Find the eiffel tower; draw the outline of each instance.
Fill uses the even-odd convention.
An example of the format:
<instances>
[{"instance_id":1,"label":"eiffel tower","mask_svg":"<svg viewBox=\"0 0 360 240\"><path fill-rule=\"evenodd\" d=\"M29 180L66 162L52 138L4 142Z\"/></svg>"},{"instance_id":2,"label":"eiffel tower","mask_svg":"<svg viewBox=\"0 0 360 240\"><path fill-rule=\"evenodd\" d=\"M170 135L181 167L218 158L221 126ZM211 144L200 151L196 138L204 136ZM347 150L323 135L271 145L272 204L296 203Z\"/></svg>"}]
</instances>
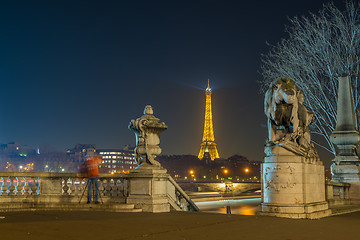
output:
<instances>
[{"instance_id":1,"label":"eiffel tower","mask_svg":"<svg viewBox=\"0 0 360 240\"><path fill-rule=\"evenodd\" d=\"M209 154L212 161L215 159L220 158L218 152L217 148L217 144L213 141L215 141L213 127L212 113L211 100L211 95L212 91L209 85L209 78L208 81L208 86L205 91L206 97L205 119L203 137L199 154L198 153L198 157L201 161L204 157L204 154L207 153Z\"/></svg>"}]
</instances>

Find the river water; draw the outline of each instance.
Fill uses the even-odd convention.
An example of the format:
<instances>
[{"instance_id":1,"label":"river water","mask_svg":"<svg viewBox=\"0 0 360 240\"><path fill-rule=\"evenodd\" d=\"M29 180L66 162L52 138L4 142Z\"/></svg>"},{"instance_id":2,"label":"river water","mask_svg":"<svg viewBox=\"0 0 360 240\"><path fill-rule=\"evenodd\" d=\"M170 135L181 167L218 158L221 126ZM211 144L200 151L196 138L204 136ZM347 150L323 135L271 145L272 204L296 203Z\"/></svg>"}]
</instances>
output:
<instances>
[{"instance_id":1,"label":"river water","mask_svg":"<svg viewBox=\"0 0 360 240\"><path fill-rule=\"evenodd\" d=\"M255 215L256 212L261 202L261 198L260 197L258 198L254 198L234 199L230 200L208 201L197 201L196 204L199 208L200 210L204 212L215 213L227 214L227 206L230 206L231 212L231 214L248 215Z\"/></svg>"}]
</instances>

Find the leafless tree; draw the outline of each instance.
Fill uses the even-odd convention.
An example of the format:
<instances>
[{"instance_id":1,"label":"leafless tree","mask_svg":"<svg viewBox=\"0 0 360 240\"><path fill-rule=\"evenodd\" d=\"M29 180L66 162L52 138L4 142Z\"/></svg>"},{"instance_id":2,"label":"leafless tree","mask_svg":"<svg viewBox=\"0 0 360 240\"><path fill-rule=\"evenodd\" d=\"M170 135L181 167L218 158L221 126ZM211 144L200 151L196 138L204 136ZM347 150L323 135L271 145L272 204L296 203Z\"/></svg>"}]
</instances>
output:
<instances>
[{"instance_id":1,"label":"leafless tree","mask_svg":"<svg viewBox=\"0 0 360 240\"><path fill-rule=\"evenodd\" d=\"M309 13L309 16L297 17L289 19L290 23L286 28L288 35L288 39L283 39L275 46L270 46L271 48L267 54L262 56L262 63L261 72L264 78L262 86L265 91L271 82L280 77L288 77L294 80L299 88L304 92L306 100L305 104L309 109L315 113L315 121L311 127L311 132L320 136L326 140L326 144L316 143L335 155L335 150L334 146L330 140L330 136L336 125L337 96L338 86L338 78L341 74L346 73L351 77L351 81L353 94L353 102L355 112L359 118L360 84L359 74L360 48L360 30L359 21L360 9L358 4L351 2L346 2L345 7L343 11L336 7L333 3L325 4L317 14Z\"/></svg>"}]
</instances>

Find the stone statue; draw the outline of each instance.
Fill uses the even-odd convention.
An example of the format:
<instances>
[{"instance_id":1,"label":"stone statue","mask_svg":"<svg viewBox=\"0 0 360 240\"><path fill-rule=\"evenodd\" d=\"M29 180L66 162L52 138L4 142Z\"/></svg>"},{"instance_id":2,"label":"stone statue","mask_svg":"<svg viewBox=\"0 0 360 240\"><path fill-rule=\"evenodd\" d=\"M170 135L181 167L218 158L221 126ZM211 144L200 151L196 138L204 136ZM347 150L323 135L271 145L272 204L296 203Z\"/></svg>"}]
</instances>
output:
<instances>
[{"instance_id":1,"label":"stone statue","mask_svg":"<svg viewBox=\"0 0 360 240\"><path fill-rule=\"evenodd\" d=\"M292 218L308 218L312 219L328 216L332 213L325 198L325 174L324 167L310 138L309 126L314 119L314 114L308 111L304 105L304 95L295 85L294 81L288 78L279 78L271 84L265 96L264 107L265 113L268 119L268 137L265 148L266 155L261 167L262 171L262 201L260 214L265 215Z\"/></svg>"},{"instance_id":2,"label":"stone statue","mask_svg":"<svg viewBox=\"0 0 360 240\"><path fill-rule=\"evenodd\" d=\"M167 127L164 122L159 122L160 120L153 115L153 108L148 104L145 108L143 116L135 120L131 120L128 128L134 132L136 136L135 158L139 167L143 168L146 167L151 167L162 168L159 162L155 160L155 157L161 153L161 148L159 147L160 141L160 135Z\"/></svg>"},{"instance_id":3,"label":"stone statue","mask_svg":"<svg viewBox=\"0 0 360 240\"><path fill-rule=\"evenodd\" d=\"M297 155L318 159L318 155L314 146L311 142L310 133L308 127L314 120L314 113L308 111L303 104L304 100L304 96L300 89L296 88L294 81L289 78L282 77L271 84L267 92L266 91L264 106L265 113L268 119L268 137L266 146L270 147L275 146L280 146Z\"/></svg>"}]
</instances>

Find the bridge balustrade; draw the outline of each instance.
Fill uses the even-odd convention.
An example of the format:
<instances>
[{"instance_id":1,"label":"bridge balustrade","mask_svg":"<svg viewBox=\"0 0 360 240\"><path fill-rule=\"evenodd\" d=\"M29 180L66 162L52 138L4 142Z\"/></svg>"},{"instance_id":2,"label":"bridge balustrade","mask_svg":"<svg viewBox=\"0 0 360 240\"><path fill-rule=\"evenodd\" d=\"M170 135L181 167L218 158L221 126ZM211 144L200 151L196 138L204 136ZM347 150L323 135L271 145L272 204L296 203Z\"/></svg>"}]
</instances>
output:
<instances>
[{"instance_id":1,"label":"bridge balustrade","mask_svg":"<svg viewBox=\"0 0 360 240\"><path fill-rule=\"evenodd\" d=\"M70 173L37 173L9 172L2 172L0 175L0 209L21 208L31 208L56 206L56 204L72 204L79 203L80 198L82 202L87 202L87 189L85 193L84 191L87 184L87 179L84 174ZM99 177L99 191L101 195L101 200L105 203L125 203L127 192L127 180L124 174L113 175L109 174L101 174Z\"/></svg>"},{"instance_id":2,"label":"bridge balustrade","mask_svg":"<svg viewBox=\"0 0 360 240\"><path fill-rule=\"evenodd\" d=\"M87 199L87 179L84 174L74 173L37 173L15 172L0 172L0 211L13 211L27 209L76 209L86 205ZM129 191L129 185L130 179L129 174L124 173L122 174L99 174L99 190L101 198L104 204L112 205L127 203L127 199L131 193ZM166 191L166 197L173 210L180 211L197 211L199 210L187 195L168 174L167 176ZM82 204L79 205L80 199Z\"/></svg>"},{"instance_id":3,"label":"bridge balustrade","mask_svg":"<svg viewBox=\"0 0 360 240\"><path fill-rule=\"evenodd\" d=\"M349 190L351 186L351 184L347 183L337 183L328 181L327 183L326 181L326 199L328 202L330 206L337 205L341 205L350 204L350 199Z\"/></svg>"},{"instance_id":4,"label":"bridge balustrade","mask_svg":"<svg viewBox=\"0 0 360 240\"><path fill-rule=\"evenodd\" d=\"M200 211L198 207L196 205L190 198L183 190L175 181L170 175L167 182L167 196L169 200L170 205L177 211Z\"/></svg>"}]
</instances>

